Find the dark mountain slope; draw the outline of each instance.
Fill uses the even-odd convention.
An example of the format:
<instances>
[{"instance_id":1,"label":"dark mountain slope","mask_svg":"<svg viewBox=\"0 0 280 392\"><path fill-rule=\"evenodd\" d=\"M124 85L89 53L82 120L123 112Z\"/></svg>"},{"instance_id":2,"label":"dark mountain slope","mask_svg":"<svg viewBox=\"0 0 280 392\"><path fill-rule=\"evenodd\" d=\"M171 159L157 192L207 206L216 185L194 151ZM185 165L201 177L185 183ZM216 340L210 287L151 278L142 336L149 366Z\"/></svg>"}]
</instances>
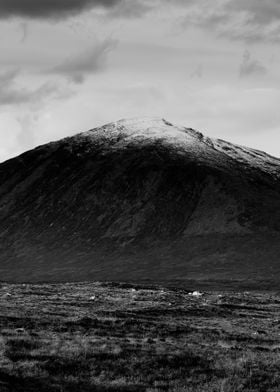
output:
<instances>
[{"instance_id":1,"label":"dark mountain slope","mask_svg":"<svg viewBox=\"0 0 280 392\"><path fill-rule=\"evenodd\" d=\"M276 279L280 269L280 161L264 153L218 140L212 140L191 129L179 128L162 119L122 121L39 147L0 165L0 268L1 280L21 280L36 281L40 280L141 279L186 279L190 278L233 279Z\"/></svg>"}]
</instances>

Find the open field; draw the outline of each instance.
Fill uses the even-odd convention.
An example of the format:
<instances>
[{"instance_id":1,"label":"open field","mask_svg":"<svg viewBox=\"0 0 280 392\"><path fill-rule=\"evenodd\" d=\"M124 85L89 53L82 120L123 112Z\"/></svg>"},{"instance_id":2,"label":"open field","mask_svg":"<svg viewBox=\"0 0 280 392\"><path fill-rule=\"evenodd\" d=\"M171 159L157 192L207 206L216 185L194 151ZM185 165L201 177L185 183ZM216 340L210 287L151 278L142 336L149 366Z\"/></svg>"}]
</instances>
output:
<instances>
[{"instance_id":1,"label":"open field","mask_svg":"<svg viewBox=\"0 0 280 392\"><path fill-rule=\"evenodd\" d=\"M77 283L49 285L2 284L0 288L0 325L1 329L0 352L0 392L19 391L23 392L106 391L172 391L221 392L244 391L280 391L280 294L267 292L206 292L201 298L188 295L188 290L180 289L107 283Z\"/></svg>"}]
</instances>

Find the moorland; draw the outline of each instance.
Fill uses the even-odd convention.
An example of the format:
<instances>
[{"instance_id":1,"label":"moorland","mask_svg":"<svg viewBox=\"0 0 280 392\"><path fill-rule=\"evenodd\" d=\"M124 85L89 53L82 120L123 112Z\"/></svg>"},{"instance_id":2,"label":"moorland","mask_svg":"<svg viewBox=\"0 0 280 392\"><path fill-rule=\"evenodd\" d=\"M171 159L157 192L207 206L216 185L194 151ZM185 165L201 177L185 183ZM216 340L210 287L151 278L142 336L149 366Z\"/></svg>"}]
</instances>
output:
<instances>
[{"instance_id":1,"label":"moorland","mask_svg":"<svg viewBox=\"0 0 280 392\"><path fill-rule=\"evenodd\" d=\"M0 284L0 390L4 392L32 392L143 391L153 392L166 391L176 392L189 391L203 392L264 391L280 391L280 294L276 292L208 290L197 296L186 288L166 287L158 285L118 283L98 283L41 284Z\"/></svg>"}]
</instances>

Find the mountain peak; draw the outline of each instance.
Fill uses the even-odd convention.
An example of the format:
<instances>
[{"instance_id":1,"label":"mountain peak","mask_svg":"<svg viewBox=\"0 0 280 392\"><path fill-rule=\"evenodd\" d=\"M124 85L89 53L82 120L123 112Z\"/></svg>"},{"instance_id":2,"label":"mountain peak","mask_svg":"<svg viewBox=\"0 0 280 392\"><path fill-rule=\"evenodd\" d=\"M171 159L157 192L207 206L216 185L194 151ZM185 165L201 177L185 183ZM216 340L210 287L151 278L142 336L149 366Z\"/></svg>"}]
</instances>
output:
<instances>
[{"instance_id":1,"label":"mountain peak","mask_svg":"<svg viewBox=\"0 0 280 392\"><path fill-rule=\"evenodd\" d=\"M162 118L136 118L114 122L40 147L8 161L0 164L0 256L1 260L0 273L2 279L21 280L148 279L174 279L206 277L225 278L275 274L280 271L279 261L280 253L280 161L261 152L219 140L211 139L192 129L174 125ZM263 265L263 260L267 260L269 267Z\"/></svg>"},{"instance_id":2,"label":"mountain peak","mask_svg":"<svg viewBox=\"0 0 280 392\"><path fill-rule=\"evenodd\" d=\"M168 125L172 126L172 124L168 122L163 118L159 117L135 117L133 118L123 118L113 123L117 125L117 126L136 127L144 127L157 126Z\"/></svg>"},{"instance_id":3,"label":"mountain peak","mask_svg":"<svg viewBox=\"0 0 280 392\"><path fill-rule=\"evenodd\" d=\"M152 130L160 132L161 130L163 133L166 128L170 127L174 130L176 127L172 124L164 119L159 117L139 117L137 118L123 119L113 122L103 125L105 126L95 128L90 131L100 131L104 130L108 131L113 130L118 131L122 131L126 132L131 135L141 132L146 133Z\"/></svg>"},{"instance_id":4,"label":"mountain peak","mask_svg":"<svg viewBox=\"0 0 280 392\"><path fill-rule=\"evenodd\" d=\"M193 128L188 128L177 126L168 121L163 118L151 117L141 117L143 118L122 119L118 121L106 124L105 126L95 128L89 131L79 134L80 137L108 138L112 141L117 140L119 145L133 142L136 143L147 143L152 141L159 140L170 145L171 144L178 145L192 145L202 140L203 138L203 134L192 129Z\"/></svg>"}]
</instances>

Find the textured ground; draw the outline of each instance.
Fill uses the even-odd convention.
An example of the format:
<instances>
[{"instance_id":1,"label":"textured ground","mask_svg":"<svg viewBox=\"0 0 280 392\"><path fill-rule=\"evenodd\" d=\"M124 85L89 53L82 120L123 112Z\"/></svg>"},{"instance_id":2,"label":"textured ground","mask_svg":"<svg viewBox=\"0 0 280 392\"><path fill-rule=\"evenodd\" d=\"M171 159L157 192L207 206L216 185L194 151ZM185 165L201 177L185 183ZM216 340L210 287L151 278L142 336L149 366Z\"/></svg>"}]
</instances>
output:
<instances>
[{"instance_id":1,"label":"textured ground","mask_svg":"<svg viewBox=\"0 0 280 392\"><path fill-rule=\"evenodd\" d=\"M0 392L57 391L195 391L199 392L264 391L280 391L280 294L265 292L207 292L201 297L197 298L188 294L189 290L122 284L76 284L11 285L2 284L0 290L0 324L1 330L0 353Z\"/></svg>"}]
</instances>

